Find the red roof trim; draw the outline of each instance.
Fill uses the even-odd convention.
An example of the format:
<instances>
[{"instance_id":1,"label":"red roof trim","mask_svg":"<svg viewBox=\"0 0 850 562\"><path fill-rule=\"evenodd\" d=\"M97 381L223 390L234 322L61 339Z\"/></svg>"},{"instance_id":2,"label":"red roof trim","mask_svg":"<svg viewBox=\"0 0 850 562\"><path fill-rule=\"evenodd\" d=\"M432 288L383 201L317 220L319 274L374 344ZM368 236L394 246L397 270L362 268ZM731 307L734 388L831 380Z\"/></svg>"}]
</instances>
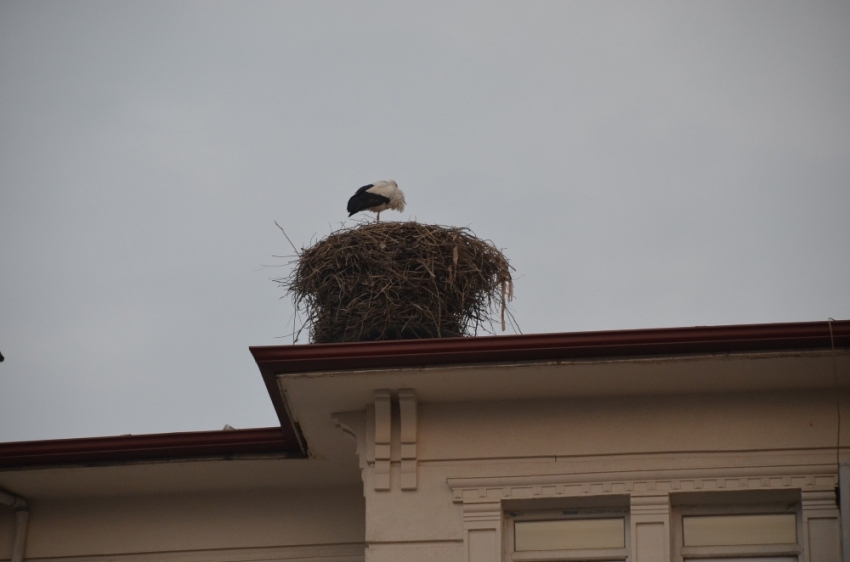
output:
<instances>
[{"instance_id":1,"label":"red roof trim","mask_svg":"<svg viewBox=\"0 0 850 562\"><path fill-rule=\"evenodd\" d=\"M829 322L797 323L655 329L455 338L257 347L249 348L262 371L272 369L276 374L330 370L348 370L368 368L421 366L511 361L548 360L633 356L768 351L799 349L829 349L832 345ZM850 320L831 322L835 347L850 347Z\"/></svg>"},{"instance_id":2,"label":"red roof trim","mask_svg":"<svg viewBox=\"0 0 850 562\"><path fill-rule=\"evenodd\" d=\"M275 378L277 374L383 368L394 368L502 362L570 360L615 357L633 357L714 353L730 353L825 349L850 347L850 320L831 321L832 337L829 322L789 323L566 333L345 343L255 347L250 349L261 371L282 426L292 427Z\"/></svg>"},{"instance_id":3,"label":"red roof trim","mask_svg":"<svg viewBox=\"0 0 850 562\"><path fill-rule=\"evenodd\" d=\"M279 427L201 432L190 432L34 441L0 443L0 468L76 464L108 464L150 460L207 457L228 457L236 455L289 454L300 456L300 449L297 443L287 439Z\"/></svg>"}]
</instances>

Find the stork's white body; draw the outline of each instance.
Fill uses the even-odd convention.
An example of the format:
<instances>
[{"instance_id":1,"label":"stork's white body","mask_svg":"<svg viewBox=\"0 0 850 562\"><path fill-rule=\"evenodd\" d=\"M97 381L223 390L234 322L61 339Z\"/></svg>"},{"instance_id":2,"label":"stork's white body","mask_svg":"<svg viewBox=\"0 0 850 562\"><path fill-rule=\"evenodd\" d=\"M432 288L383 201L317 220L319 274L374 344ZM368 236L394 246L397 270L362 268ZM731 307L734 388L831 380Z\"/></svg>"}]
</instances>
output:
<instances>
[{"instance_id":1,"label":"stork's white body","mask_svg":"<svg viewBox=\"0 0 850 562\"><path fill-rule=\"evenodd\" d=\"M365 191L386 197L390 199L389 203L366 209L373 212L379 213L385 210L394 210L399 212L403 212L405 207L405 202L404 193L398 187L394 180L376 182L373 186Z\"/></svg>"},{"instance_id":2,"label":"stork's white body","mask_svg":"<svg viewBox=\"0 0 850 562\"><path fill-rule=\"evenodd\" d=\"M377 220L379 221L381 212L388 209L403 212L405 207L405 201L404 194L398 187L394 180L376 182L358 189L354 196L349 201L348 206L349 216L362 210L366 210L377 213Z\"/></svg>"}]
</instances>

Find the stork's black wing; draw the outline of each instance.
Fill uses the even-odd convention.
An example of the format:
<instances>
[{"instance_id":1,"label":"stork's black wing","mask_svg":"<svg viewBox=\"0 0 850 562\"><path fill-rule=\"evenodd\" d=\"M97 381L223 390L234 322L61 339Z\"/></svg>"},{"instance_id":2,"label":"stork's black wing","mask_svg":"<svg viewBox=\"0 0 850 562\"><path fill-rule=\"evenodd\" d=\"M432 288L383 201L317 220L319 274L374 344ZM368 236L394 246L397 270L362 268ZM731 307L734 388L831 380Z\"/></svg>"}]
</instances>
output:
<instances>
[{"instance_id":1,"label":"stork's black wing","mask_svg":"<svg viewBox=\"0 0 850 562\"><path fill-rule=\"evenodd\" d=\"M367 191L373 184L361 187L349 200L347 206L347 210L350 216L360 211L381 205L389 203L390 199L382 195L371 193Z\"/></svg>"}]
</instances>

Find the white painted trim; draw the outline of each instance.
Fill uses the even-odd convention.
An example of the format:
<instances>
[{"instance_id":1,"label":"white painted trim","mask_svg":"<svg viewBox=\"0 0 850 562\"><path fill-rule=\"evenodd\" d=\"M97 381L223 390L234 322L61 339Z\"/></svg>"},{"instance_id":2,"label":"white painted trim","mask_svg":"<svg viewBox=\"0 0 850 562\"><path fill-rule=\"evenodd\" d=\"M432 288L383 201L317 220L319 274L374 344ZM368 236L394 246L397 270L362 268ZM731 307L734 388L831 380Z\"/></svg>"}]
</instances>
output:
<instances>
[{"instance_id":1,"label":"white painted trim","mask_svg":"<svg viewBox=\"0 0 850 562\"><path fill-rule=\"evenodd\" d=\"M681 557L685 559L706 558L734 558L761 557L798 557L802 552L801 547L797 544L791 545L756 545L734 546L687 547L681 547L680 552Z\"/></svg>"},{"instance_id":2,"label":"white painted trim","mask_svg":"<svg viewBox=\"0 0 850 562\"><path fill-rule=\"evenodd\" d=\"M628 549L624 548L620 549L589 549L540 551L526 552L516 552L512 554L511 559L515 562L539 562L568 560L585 561L624 561L628 556Z\"/></svg>"},{"instance_id":3,"label":"white painted trim","mask_svg":"<svg viewBox=\"0 0 850 562\"><path fill-rule=\"evenodd\" d=\"M834 490L837 483L836 465L811 466L744 467L690 470L640 471L613 473L541 475L476 478L448 478L447 482L453 493L453 499L456 503L489 502L513 498L549 498L600 495L620 495L638 492L734 491L739 490L798 489L805 491Z\"/></svg>"}]
</instances>

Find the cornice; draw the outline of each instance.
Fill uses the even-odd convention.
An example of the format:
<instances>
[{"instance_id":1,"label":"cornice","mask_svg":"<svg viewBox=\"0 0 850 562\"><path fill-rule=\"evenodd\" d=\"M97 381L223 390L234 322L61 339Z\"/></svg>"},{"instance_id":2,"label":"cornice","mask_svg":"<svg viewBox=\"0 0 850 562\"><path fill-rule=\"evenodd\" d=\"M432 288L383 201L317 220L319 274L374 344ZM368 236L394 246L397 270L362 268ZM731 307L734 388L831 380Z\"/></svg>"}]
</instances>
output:
<instances>
[{"instance_id":1,"label":"cornice","mask_svg":"<svg viewBox=\"0 0 850 562\"><path fill-rule=\"evenodd\" d=\"M837 469L834 464L818 465L763 467L744 467L689 470L644 471L586 474L533 475L521 476L474 478L451 478L446 481L452 490L454 502L471 503L489 503L506 499L552 498L597 495L639 494L644 493L653 494L698 491L727 491L785 489L793 488L809 491L834 490L838 480Z\"/></svg>"}]
</instances>

